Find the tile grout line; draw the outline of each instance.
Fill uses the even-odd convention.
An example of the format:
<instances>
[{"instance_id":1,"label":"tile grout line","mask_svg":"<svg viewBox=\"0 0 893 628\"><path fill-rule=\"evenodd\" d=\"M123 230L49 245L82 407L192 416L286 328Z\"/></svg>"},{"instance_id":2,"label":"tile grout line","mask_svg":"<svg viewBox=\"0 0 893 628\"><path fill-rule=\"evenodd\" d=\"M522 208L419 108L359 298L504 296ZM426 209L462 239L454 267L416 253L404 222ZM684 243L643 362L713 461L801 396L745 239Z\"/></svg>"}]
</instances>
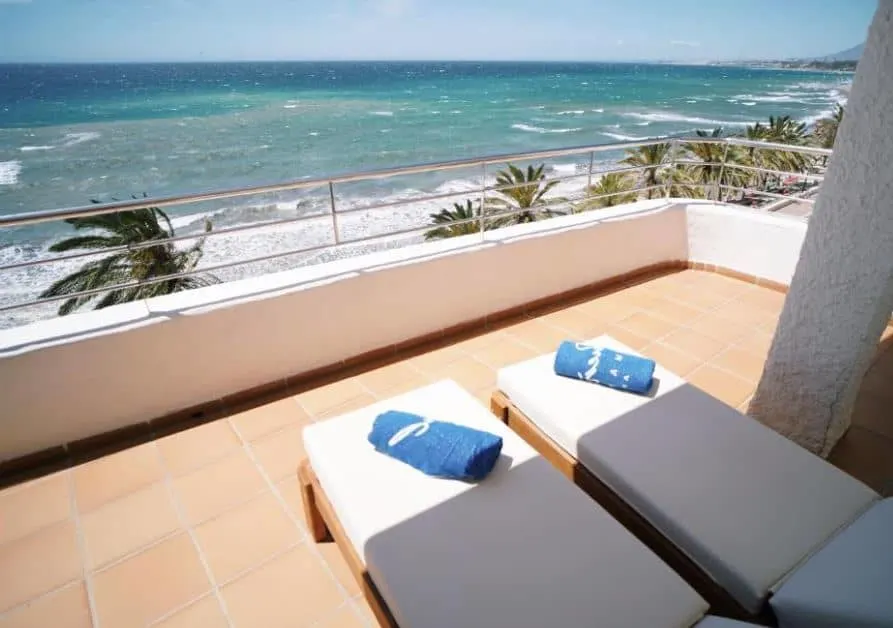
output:
<instances>
[{"instance_id":1,"label":"tile grout line","mask_svg":"<svg viewBox=\"0 0 893 628\"><path fill-rule=\"evenodd\" d=\"M99 574L108 570L134 557L139 554L151 549L176 536L182 531L178 529L175 529L153 540L130 551L93 568L91 573Z\"/></svg>"},{"instance_id":2,"label":"tile grout line","mask_svg":"<svg viewBox=\"0 0 893 628\"><path fill-rule=\"evenodd\" d=\"M32 604L68 589L76 586L82 581L77 578L68 581L50 590L39 594L1 612L0 613L0 620L3 620L26 608ZM91 617L91 626L92 624L92 615ZM86 590L86 582L85 587Z\"/></svg>"},{"instance_id":3,"label":"tile grout line","mask_svg":"<svg viewBox=\"0 0 893 628\"><path fill-rule=\"evenodd\" d=\"M168 491L169 498L176 513L178 520L193 544L211 587L211 593L215 595L219 606L229 626L234 628L234 625L220 591L206 556L197 539L193 528L187 519L173 486L173 479L159 448L155 446L156 454L163 471L163 480Z\"/></svg>"},{"instance_id":4,"label":"tile grout line","mask_svg":"<svg viewBox=\"0 0 893 628\"><path fill-rule=\"evenodd\" d=\"M81 531L78 511L73 486L73 480L70 476L68 480L69 499L68 498L72 522L75 527L75 534L78 546L78 553L81 560L81 578L67 581L49 590L36 595L1 612L0 613L0 620L10 616L35 602L51 596L66 589L76 586L79 582L83 581L86 594L88 598L88 610L91 616L91 625L98 626L93 601L89 587L87 575L85 542ZM38 528L26 535L6 542L11 544L50 528L65 523L65 518ZM70 469L62 471L72 477Z\"/></svg>"},{"instance_id":5,"label":"tile grout line","mask_svg":"<svg viewBox=\"0 0 893 628\"><path fill-rule=\"evenodd\" d=\"M335 575L332 569L309 537L304 534L304 528L296 515L291 512L291 508L273 481L255 457L254 453L238 432L237 433L249 458L254 464L286 515L304 539L304 543L312 555L317 559L325 573L329 575L336 588L345 600L349 603L351 597ZM252 570L257 569L285 553L283 552L256 566ZM295 466L295 474L297 471L297 464L301 461L297 460ZM297 481L297 477L293 477L292 481ZM296 544L295 547L301 544Z\"/></svg>"},{"instance_id":6,"label":"tile grout line","mask_svg":"<svg viewBox=\"0 0 893 628\"><path fill-rule=\"evenodd\" d=\"M67 470L69 484L70 498L70 503L75 526L79 549L82 560L82 574L87 601L92 624L93 628L99 628L100 624L93 583L87 568L88 561L86 541L78 505L74 479L74 470L76 467Z\"/></svg>"},{"instance_id":7,"label":"tile grout line","mask_svg":"<svg viewBox=\"0 0 893 628\"><path fill-rule=\"evenodd\" d=\"M172 617L178 613L193 606L210 597L214 597L215 595L214 590L209 590L183 604L177 606L157 618L152 620L146 625L147 627L156 626Z\"/></svg>"},{"instance_id":8,"label":"tile grout line","mask_svg":"<svg viewBox=\"0 0 893 628\"><path fill-rule=\"evenodd\" d=\"M176 536L182 532L183 528L177 528L155 539L104 563L93 570L96 573L103 572L119 564ZM239 501L227 506L215 514L199 520L189 526L193 527L198 527L216 520L247 504L263 495L265 489L262 489ZM172 500L176 499L174 491L170 491ZM157 481L156 484L164 483L164 479ZM203 466L196 469L197 471L205 467ZM172 476L172 480L178 479ZM166 489L170 487L165 484Z\"/></svg>"}]
</instances>

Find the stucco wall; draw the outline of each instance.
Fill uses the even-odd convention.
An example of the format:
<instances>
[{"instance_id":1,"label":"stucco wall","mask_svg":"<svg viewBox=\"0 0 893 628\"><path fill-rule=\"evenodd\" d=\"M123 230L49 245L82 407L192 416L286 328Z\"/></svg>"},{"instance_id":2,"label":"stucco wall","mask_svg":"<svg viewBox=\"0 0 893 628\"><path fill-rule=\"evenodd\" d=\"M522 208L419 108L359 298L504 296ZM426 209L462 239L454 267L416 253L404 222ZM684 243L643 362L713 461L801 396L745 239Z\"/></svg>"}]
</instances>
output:
<instances>
[{"instance_id":1,"label":"stucco wall","mask_svg":"<svg viewBox=\"0 0 893 628\"><path fill-rule=\"evenodd\" d=\"M483 243L477 235L421 245L212 287L43 322L0 333L0 460L18 457L34 451L147 420L257 386L530 301L661 262L690 259L706 261L782 281L792 273L802 235L801 224L736 208L659 200L489 232Z\"/></svg>"},{"instance_id":2,"label":"stucco wall","mask_svg":"<svg viewBox=\"0 0 893 628\"><path fill-rule=\"evenodd\" d=\"M816 453L827 455L847 430L861 381L876 351L877 343L893 309L893 106L893 0L880 0L854 80L820 195L814 209L800 259L762 377L750 407L751 413L769 426Z\"/></svg>"},{"instance_id":3,"label":"stucco wall","mask_svg":"<svg viewBox=\"0 0 893 628\"><path fill-rule=\"evenodd\" d=\"M716 205L711 203L690 202L686 207L690 261L712 264L788 285L794 273L808 224L800 218Z\"/></svg>"}]
</instances>

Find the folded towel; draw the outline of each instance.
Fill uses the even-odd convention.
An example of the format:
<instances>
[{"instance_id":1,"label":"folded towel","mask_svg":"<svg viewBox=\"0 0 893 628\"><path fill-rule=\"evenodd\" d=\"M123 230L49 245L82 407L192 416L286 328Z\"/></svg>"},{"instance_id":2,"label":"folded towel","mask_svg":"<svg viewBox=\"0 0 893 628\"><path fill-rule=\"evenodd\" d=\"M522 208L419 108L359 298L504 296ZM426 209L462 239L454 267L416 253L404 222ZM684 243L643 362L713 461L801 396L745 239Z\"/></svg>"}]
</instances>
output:
<instances>
[{"instance_id":1,"label":"folded towel","mask_svg":"<svg viewBox=\"0 0 893 628\"><path fill-rule=\"evenodd\" d=\"M558 375L597 383L614 388L640 393L647 393L652 385L655 362L649 359L570 341L563 341L555 356L554 369Z\"/></svg>"},{"instance_id":2,"label":"folded towel","mask_svg":"<svg viewBox=\"0 0 893 628\"><path fill-rule=\"evenodd\" d=\"M408 464L429 475L464 480L480 480L490 473L500 454L502 446L502 438L496 435L447 422L433 421L414 414L390 410L376 417L368 439L376 450Z\"/></svg>"}]
</instances>

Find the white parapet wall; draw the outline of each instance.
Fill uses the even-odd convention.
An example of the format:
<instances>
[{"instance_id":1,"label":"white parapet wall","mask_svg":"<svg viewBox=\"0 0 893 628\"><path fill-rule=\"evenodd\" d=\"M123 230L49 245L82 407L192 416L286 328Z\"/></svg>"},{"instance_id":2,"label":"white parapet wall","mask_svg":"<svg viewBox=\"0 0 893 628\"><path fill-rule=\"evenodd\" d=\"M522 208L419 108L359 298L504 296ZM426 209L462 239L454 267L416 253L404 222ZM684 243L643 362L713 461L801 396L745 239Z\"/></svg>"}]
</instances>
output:
<instances>
[{"instance_id":1,"label":"white parapet wall","mask_svg":"<svg viewBox=\"0 0 893 628\"><path fill-rule=\"evenodd\" d=\"M74 315L0 332L0 461L152 419L384 347L552 295L660 263L685 260L702 261L786 283L793 273L805 229L804 222L729 206L670 199L640 202L610 209L502 229L486 233L407 247Z\"/></svg>"},{"instance_id":2,"label":"white parapet wall","mask_svg":"<svg viewBox=\"0 0 893 628\"><path fill-rule=\"evenodd\" d=\"M710 264L766 279L782 284L789 285L794 273L806 232L807 222L801 218L742 209L705 202L689 202L686 206L688 233L689 261Z\"/></svg>"}]
</instances>

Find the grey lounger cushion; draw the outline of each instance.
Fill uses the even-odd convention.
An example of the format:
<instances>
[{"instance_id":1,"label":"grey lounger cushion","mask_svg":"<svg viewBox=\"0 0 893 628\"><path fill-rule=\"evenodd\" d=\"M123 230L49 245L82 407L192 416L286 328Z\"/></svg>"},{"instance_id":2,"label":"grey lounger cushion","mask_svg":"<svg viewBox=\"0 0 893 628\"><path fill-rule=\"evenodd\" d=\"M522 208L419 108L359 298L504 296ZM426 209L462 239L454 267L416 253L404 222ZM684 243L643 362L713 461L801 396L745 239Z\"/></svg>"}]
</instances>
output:
<instances>
[{"instance_id":1,"label":"grey lounger cushion","mask_svg":"<svg viewBox=\"0 0 893 628\"><path fill-rule=\"evenodd\" d=\"M749 610L756 613L763 606L771 588L839 530L861 515L879 497L871 489L790 441L694 387L658 365L655 376L658 381L650 398L554 375L552 353L501 369L498 374L498 387L545 433L606 483ZM621 351L632 351L606 335L588 342L610 346Z\"/></svg>"},{"instance_id":2,"label":"grey lounger cushion","mask_svg":"<svg viewBox=\"0 0 893 628\"><path fill-rule=\"evenodd\" d=\"M330 500L351 543L366 563L371 576L401 626L430 628L483 627L578 628L584 626L643 628L688 628L701 619L708 608L705 602L676 574L456 383L444 381L304 429L305 450L321 485ZM392 407L501 434L504 440L503 456L491 475L479 485L433 478L373 450L365 439L377 414Z\"/></svg>"},{"instance_id":3,"label":"grey lounger cushion","mask_svg":"<svg viewBox=\"0 0 893 628\"><path fill-rule=\"evenodd\" d=\"M893 498L888 498L875 505L796 570L778 589L769 601L781 624L786 628L877 628L893 626Z\"/></svg>"}]
</instances>

